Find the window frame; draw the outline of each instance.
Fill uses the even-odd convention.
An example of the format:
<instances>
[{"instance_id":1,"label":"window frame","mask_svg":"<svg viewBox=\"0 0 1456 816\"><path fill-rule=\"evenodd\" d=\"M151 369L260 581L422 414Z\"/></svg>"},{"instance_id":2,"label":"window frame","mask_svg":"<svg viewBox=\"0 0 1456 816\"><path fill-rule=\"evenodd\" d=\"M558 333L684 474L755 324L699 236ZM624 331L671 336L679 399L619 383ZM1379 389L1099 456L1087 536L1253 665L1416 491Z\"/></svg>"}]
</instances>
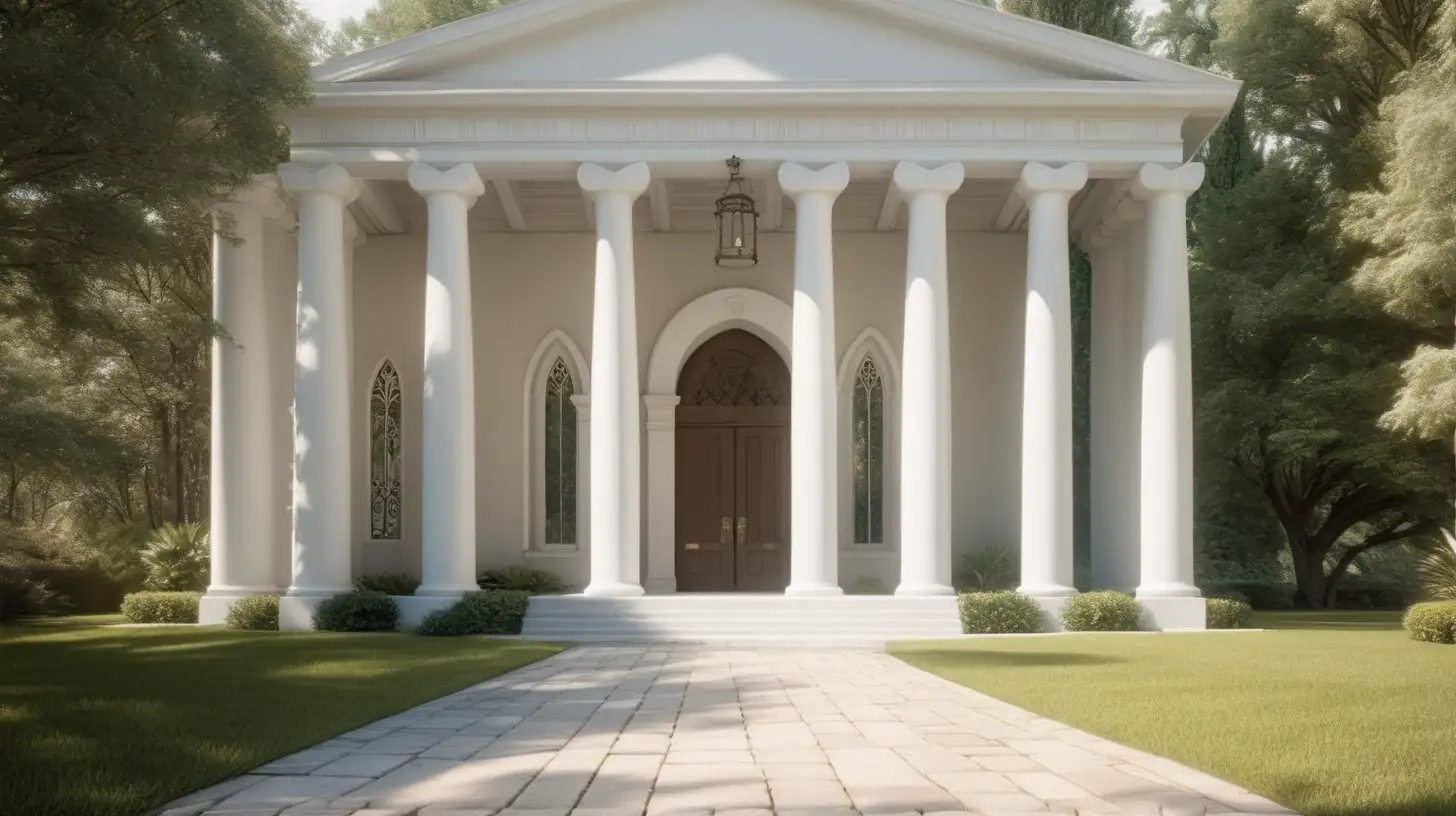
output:
<instances>
[{"instance_id":1,"label":"window frame","mask_svg":"<svg viewBox=\"0 0 1456 816\"><path fill-rule=\"evenodd\" d=\"M372 368L365 393L365 420L364 424L365 446L364 468L365 472L367 522L369 530L368 541L397 543L403 540L405 509L404 505L405 435L405 408L403 402L403 376L398 366L389 355L383 355ZM373 505L375 490L373 477L375 463L374 436L374 396L376 384L387 365L393 372L397 390L396 396L399 403L398 438L398 447L396 455L399 511L394 536L375 536Z\"/></svg>"},{"instance_id":2,"label":"window frame","mask_svg":"<svg viewBox=\"0 0 1456 816\"><path fill-rule=\"evenodd\" d=\"M524 443L523 460L524 532L522 549L527 552L569 555L585 551L588 536L589 454L589 385L587 365L578 348L564 332L554 329L539 344L529 363L523 389ZM547 385L559 359L564 364L573 386L572 402L576 415L576 542L547 542L546 535L546 402Z\"/></svg>"}]
</instances>

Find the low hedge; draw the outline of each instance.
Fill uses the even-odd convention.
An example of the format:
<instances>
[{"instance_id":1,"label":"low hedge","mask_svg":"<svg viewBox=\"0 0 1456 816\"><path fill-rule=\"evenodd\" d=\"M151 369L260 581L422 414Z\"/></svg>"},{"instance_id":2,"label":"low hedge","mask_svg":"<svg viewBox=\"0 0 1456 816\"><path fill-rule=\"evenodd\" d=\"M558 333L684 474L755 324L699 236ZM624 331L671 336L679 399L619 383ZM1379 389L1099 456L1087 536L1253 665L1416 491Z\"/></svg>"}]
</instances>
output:
<instances>
[{"instance_id":1,"label":"low hedge","mask_svg":"<svg viewBox=\"0 0 1456 816\"><path fill-rule=\"evenodd\" d=\"M322 602L313 614L313 622L316 630L344 632L381 632L392 631L398 628L399 610L397 603L388 595L378 592L367 592L355 591L337 595Z\"/></svg>"},{"instance_id":2,"label":"low hedge","mask_svg":"<svg viewBox=\"0 0 1456 816\"><path fill-rule=\"evenodd\" d=\"M1293 608L1294 586L1285 584L1248 580L1233 580L1229 581L1206 581L1199 584L1206 596L1228 598L1246 601L1255 610L1283 610Z\"/></svg>"},{"instance_id":3,"label":"low hedge","mask_svg":"<svg viewBox=\"0 0 1456 816\"><path fill-rule=\"evenodd\" d=\"M1089 632L1134 631L1139 630L1142 611L1140 606L1132 596L1125 593L1113 591L1096 591L1068 598L1061 612L1061 621L1066 631Z\"/></svg>"},{"instance_id":4,"label":"low hedge","mask_svg":"<svg viewBox=\"0 0 1456 816\"><path fill-rule=\"evenodd\" d=\"M130 623L161 624L194 624L198 622L201 593L195 592L170 591L144 591L125 595L121 605L121 613Z\"/></svg>"},{"instance_id":5,"label":"low hedge","mask_svg":"<svg viewBox=\"0 0 1456 816\"><path fill-rule=\"evenodd\" d=\"M395 572L391 573L371 573L362 575L356 582L355 587L362 592L377 592L394 596L413 596L421 584L421 580L406 572Z\"/></svg>"},{"instance_id":6,"label":"low hedge","mask_svg":"<svg viewBox=\"0 0 1456 816\"><path fill-rule=\"evenodd\" d=\"M1413 639L1418 641L1447 644L1456 643L1456 601L1437 601L1414 604L1406 611L1402 622L1403 626Z\"/></svg>"},{"instance_id":7,"label":"low hedge","mask_svg":"<svg viewBox=\"0 0 1456 816\"><path fill-rule=\"evenodd\" d=\"M1044 620L1042 610L1034 600L1013 590L989 592L974 592L961 594L958 599L958 608L963 634L1006 634L1035 633L1044 631Z\"/></svg>"},{"instance_id":8,"label":"low hedge","mask_svg":"<svg viewBox=\"0 0 1456 816\"><path fill-rule=\"evenodd\" d=\"M415 632L424 636L450 636L508 634L520 634L530 595L526 592L509 590L495 590L468 594L449 608L432 612Z\"/></svg>"},{"instance_id":9,"label":"low hedge","mask_svg":"<svg viewBox=\"0 0 1456 816\"><path fill-rule=\"evenodd\" d=\"M565 593L566 585L558 574L549 570L522 566L507 566L509 567L487 569L479 574L477 584L481 590L488 591L504 590L519 591L534 595L552 595Z\"/></svg>"},{"instance_id":10,"label":"low hedge","mask_svg":"<svg viewBox=\"0 0 1456 816\"><path fill-rule=\"evenodd\" d=\"M255 631L276 631L279 627L279 596L261 595L248 597L240 599L231 606L225 620L226 626L232 629Z\"/></svg>"},{"instance_id":11,"label":"low hedge","mask_svg":"<svg viewBox=\"0 0 1456 816\"><path fill-rule=\"evenodd\" d=\"M1247 628L1252 619L1252 608L1250 604L1243 600L1231 598L1209 598L1206 603L1206 615L1207 629L1238 629Z\"/></svg>"}]
</instances>

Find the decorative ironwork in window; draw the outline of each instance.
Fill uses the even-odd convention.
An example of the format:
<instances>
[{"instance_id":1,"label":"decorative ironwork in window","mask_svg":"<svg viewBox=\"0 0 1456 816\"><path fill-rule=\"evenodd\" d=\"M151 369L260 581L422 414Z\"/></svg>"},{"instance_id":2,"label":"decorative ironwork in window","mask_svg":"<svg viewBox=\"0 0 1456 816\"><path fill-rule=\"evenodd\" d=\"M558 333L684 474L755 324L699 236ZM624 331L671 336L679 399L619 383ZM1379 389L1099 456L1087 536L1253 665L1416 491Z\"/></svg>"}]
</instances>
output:
<instances>
[{"instance_id":1,"label":"decorative ironwork in window","mask_svg":"<svg viewBox=\"0 0 1456 816\"><path fill-rule=\"evenodd\" d=\"M701 378L695 385L689 397L690 404L705 406L752 406L763 407L788 405L790 393L772 372L773 365L761 366L751 354L736 348L728 348L711 354Z\"/></svg>"},{"instance_id":2,"label":"decorative ironwork in window","mask_svg":"<svg viewBox=\"0 0 1456 816\"><path fill-rule=\"evenodd\" d=\"M884 389L882 377L873 359L867 355L858 368L853 388L854 506L855 544L879 544L884 542Z\"/></svg>"},{"instance_id":3,"label":"decorative ironwork in window","mask_svg":"<svg viewBox=\"0 0 1456 816\"><path fill-rule=\"evenodd\" d=\"M401 424L402 402L399 375L392 362L386 359L380 367L373 381L370 402L370 484L371 539L399 539L401 524Z\"/></svg>"},{"instance_id":4,"label":"decorative ironwork in window","mask_svg":"<svg viewBox=\"0 0 1456 816\"><path fill-rule=\"evenodd\" d=\"M544 391L544 452L545 544L577 544L577 409L571 400L576 386L564 359L558 358L548 374Z\"/></svg>"}]
</instances>

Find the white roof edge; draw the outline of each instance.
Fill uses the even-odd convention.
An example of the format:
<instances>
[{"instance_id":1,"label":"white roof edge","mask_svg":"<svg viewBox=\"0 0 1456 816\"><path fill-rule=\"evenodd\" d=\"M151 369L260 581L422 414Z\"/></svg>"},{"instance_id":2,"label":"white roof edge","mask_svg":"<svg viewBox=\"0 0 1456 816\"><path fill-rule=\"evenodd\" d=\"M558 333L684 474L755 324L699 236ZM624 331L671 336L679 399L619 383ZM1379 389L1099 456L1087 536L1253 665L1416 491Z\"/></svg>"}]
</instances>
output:
<instances>
[{"instance_id":1,"label":"white roof edge","mask_svg":"<svg viewBox=\"0 0 1456 816\"><path fill-rule=\"evenodd\" d=\"M317 83L311 110L383 107L417 109L466 107L482 109L636 108L718 109L735 106L844 108L863 104L884 109L1033 109L1055 104L1064 109L1179 112L1221 118L1235 101L1241 84L1220 77L1220 82L1189 86L1185 83L1108 81L1058 81L987 84L930 84L896 83L827 85L820 83L601 83L582 85L521 84L486 88L436 83L400 82Z\"/></svg>"},{"instance_id":2,"label":"white roof edge","mask_svg":"<svg viewBox=\"0 0 1456 816\"><path fill-rule=\"evenodd\" d=\"M989 43L1042 61L1074 68L1092 68L1138 81L1186 83L1229 83L1224 77L1128 47L963 0L843 0L869 9L950 32L969 40ZM312 68L313 79L320 82L363 81L412 63L429 64L446 61L473 48L494 45L546 29L559 22L620 7L639 0L520 0L492 11L466 18L358 53L329 59Z\"/></svg>"}]
</instances>

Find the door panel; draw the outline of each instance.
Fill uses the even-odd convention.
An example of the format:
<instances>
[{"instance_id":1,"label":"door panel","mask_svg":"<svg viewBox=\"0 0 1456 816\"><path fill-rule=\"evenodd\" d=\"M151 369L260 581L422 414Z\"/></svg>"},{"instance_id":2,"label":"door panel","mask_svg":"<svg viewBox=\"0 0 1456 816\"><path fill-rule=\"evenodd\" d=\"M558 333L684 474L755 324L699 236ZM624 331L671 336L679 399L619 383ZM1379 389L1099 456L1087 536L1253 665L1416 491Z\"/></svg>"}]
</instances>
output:
<instances>
[{"instance_id":1,"label":"door panel","mask_svg":"<svg viewBox=\"0 0 1456 816\"><path fill-rule=\"evenodd\" d=\"M788 429L783 427L736 428L735 484L736 502L735 530L736 550L736 583L738 591L755 592L782 592L788 583L789 516L788 511Z\"/></svg>"},{"instance_id":2,"label":"door panel","mask_svg":"<svg viewBox=\"0 0 1456 816\"><path fill-rule=\"evenodd\" d=\"M735 585L735 559L733 543L735 510L735 480L734 429L726 427L681 427L677 429L676 506L676 575L679 592L731 592Z\"/></svg>"}]
</instances>

